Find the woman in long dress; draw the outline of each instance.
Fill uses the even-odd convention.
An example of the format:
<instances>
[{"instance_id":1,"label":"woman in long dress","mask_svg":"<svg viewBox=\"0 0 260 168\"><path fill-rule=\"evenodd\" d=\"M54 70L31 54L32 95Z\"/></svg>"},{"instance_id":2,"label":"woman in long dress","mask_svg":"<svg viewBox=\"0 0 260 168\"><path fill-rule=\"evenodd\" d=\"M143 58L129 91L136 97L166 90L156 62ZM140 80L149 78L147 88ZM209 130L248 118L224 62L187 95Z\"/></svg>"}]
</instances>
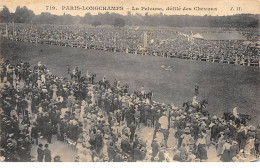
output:
<instances>
[{"instance_id":1,"label":"woman in long dress","mask_svg":"<svg viewBox=\"0 0 260 168\"><path fill-rule=\"evenodd\" d=\"M231 161L230 154L230 149L231 145L228 140L224 143L223 148L223 153L220 159L221 161L226 162L230 162Z\"/></svg>"},{"instance_id":2,"label":"woman in long dress","mask_svg":"<svg viewBox=\"0 0 260 168\"><path fill-rule=\"evenodd\" d=\"M223 132L220 133L221 135L218 141L217 148L217 154L218 156L222 154L223 150L223 146L225 142L223 134L225 133Z\"/></svg>"},{"instance_id":3,"label":"woman in long dress","mask_svg":"<svg viewBox=\"0 0 260 168\"><path fill-rule=\"evenodd\" d=\"M207 150L205 149L206 143L206 139L205 134L200 134L198 139L196 143L197 148L198 146L197 151L197 157L202 161L206 161L208 158L207 154Z\"/></svg>"},{"instance_id":4,"label":"woman in long dress","mask_svg":"<svg viewBox=\"0 0 260 168\"><path fill-rule=\"evenodd\" d=\"M83 123L84 122L85 110L86 104L87 104L85 100L83 100L81 104L81 107L79 120Z\"/></svg>"},{"instance_id":5,"label":"woman in long dress","mask_svg":"<svg viewBox=\"0 0 260 168\"><path fill-rule=\"evenodd\" d=\"M27 109L29 117L30 119L32 116L32 99L29 97L26 98L27 104Z\"/></svg>"},{"instance_id":6,"label":"woman in long dress","mask_svg":"<svg viewBox=\"0 0 260 168\"><path fill-rule=\"evenodd\" d=\"M211 131L208 127L206 130L206 145L209 149L211 142Z\"/></svg>"},{"instance_id":7,"label":"woman in long dress","mask_svg":"<svg viewBox=\"0 0 260 168\"><path fill-rule=\"evenodd\" d=\"M254 145L254 141L255 139L251 137L250 137L247 142L244 149L245 156L248 157L251 155L253 150L254 150L255 146Z\"/></svg>"},{"instance_id":8,"label":"woman in long dress","mask_svg":"<svg viewBox=\"0 0 260 168\"><path fill-rule=\"evenodd\" d=\"M57 99L57 86L55 84L53 87L53 92L52 99L55 100Z\"/></svg>"}]
</instances>

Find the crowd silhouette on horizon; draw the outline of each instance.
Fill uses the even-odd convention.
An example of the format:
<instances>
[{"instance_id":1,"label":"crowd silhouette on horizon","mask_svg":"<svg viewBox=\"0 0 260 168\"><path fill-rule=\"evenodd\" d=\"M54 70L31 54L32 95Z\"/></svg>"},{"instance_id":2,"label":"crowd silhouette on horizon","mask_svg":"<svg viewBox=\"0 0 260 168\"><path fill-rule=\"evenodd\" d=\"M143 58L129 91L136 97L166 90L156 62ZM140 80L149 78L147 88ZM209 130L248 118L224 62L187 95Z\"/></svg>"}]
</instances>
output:
<instances>
[{"instance_id":1,"label":"crowd silhouette on horizon","mask_svg":"<svg viewBox=\"0 0 260 168\"><path fill-rule=\"evenodd\" d=\"M209 29L201 30L197 29L173 28L160 28L138 27L129 27L117 28L110 26L99 26L97 27L81 25L59 25L25 24L1 24L1 34L2 38L17 41L53 45L90 49L101 50L113 52L121 52L144 55L196 60L239 65L250 66L255 66L259 67L259 37L260 35L258 29L249 28L235 31L236 30ZM247 39L247 41L241 40L205 40L194 38L193 35L197 33L206 32L209 34L214 33L226 33L237 32L244 35Z\"/></svg>"}]
</instances>

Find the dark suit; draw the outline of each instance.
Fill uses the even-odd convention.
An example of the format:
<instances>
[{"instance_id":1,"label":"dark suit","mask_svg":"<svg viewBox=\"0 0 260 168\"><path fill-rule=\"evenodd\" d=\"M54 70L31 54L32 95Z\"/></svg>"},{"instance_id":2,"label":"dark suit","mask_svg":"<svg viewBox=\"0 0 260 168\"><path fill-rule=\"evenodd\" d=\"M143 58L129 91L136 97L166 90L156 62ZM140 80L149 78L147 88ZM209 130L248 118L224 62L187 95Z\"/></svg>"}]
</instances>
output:
<instances>
[{"instance_id":1,"label":"dark suit","mask_svg":"<svg viewBox=\"0 0 260 168\"><path fill-rule=\"evenodd\" d=\"M37 158L39 162L43 162L43 155L44 157L43 153L43 149L39 148L37 150L38 158Z\"/></svg>"},{"instance_id":2,"label":"dark suit","mask_svg":"<svg viewBox=\"0 0 260 168\"><path fill-rule=\"evenodd\" d=\"M51 162L52 158L51 157L51 151L49 149L45 149L43 152L44 156L45 156L44 160L46 161L44 162Z\"/></svg>"}]
</instances>

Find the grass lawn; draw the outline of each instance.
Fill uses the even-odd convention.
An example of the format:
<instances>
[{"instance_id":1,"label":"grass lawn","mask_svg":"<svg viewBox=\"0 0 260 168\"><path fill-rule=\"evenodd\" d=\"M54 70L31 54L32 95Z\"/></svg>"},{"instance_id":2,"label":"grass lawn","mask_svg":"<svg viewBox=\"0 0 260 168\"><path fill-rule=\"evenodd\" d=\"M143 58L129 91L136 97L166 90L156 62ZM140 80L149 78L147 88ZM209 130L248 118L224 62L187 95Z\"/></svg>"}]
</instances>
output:
<instances>
[{"instance_id":1,"label":"grass lawn","mask_svg":"<svg viewBox=\"0 0 260 168\"><path fill-rule=\"evenodd\" d=\"M97 74L97 80L100 80L104 75L112 82L116 79L121 81L121 85L126 83L130 85L130 92L136 90L140 90L142 84L147 91L153 90L154 94L153 100L161 102L168 103L172 102L176 105L180 107L184 101L192 100L195 84L199 85L200 89L199 100L204 99L209 99L208 109L213 115L221 116L226 111L231 111L234 106L238 106L238 112L252 115L252 124L257 125L259 120L260 106L260 68L204 62L189 60L184 60L178 59L136 55L124 53L117 53L102 51L65 47L36 44L7 41L1 41L0 45L1 57L8 58L14 62L16 62L22 59L30 62L33 66L39 61L46 65L54 74L66 77L66 64L71 67L78 66L82 72L93 72ZM173 72L166 71L160 67L163 63L168 66L173 66Z\"/></svg>"}]
</instances>

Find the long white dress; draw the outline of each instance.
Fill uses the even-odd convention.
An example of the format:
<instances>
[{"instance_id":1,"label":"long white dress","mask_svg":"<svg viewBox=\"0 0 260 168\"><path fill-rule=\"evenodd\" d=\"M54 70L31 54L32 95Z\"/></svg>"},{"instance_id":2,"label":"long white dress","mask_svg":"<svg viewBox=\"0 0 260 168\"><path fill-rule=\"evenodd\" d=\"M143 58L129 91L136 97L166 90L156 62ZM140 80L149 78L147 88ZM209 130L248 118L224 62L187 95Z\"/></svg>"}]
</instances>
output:
<instances>
[{"instance_id":1,"label":"long white dress","mask_svg":"<svg viewBox=\"0 0 260 168\"><path fill-rule=\"evenodd\" d=\"M27 103L27 108L28 114L31 119L32 115L32 102L31 98L27 98L29 99L26 99Z\"/></svg>"},{"instance_id":2,"label":"long white dress","mask_svg":"<svg viewBox=\"0 0 260 168\"><path fill-rule=\"evenodd\" d=\"M251 154L251 152L254 148L254 139L249 139L247 142L246 146L244 148L244 152L246 156L250 156Z\"/></svg>"},{"instance_id":3,"label":"long white dress","mask_svg":"<svg viewBox=\"0 0 260 168\"><path fill-rule=\"evenodd\" d=\"M45 85L46 81L44 73L43 75L42 73L41 78L42 83L44 83Z\"/></svg>"},{"instance_id":4,"label":"long white dress","mask_svg":"<svg viewBox=\"0 0 260 168\"><path fill-rule=\"evenodd\" d=\"M52 99L55 100L57 99L57 89L54 85L53 90L53 94Z\"/></svg>"},{"instance_id":5,"label":"long white dress","mask_svg":"<svg viewBox=\"0 0 260 168\"><path fill-rule=\"evenodd\" d=\"M80 117L79 120L83 123L84 122L84 118L83 118L85 114L85 111L86 103L83 99L81 106L80 116L78 117Z\"/></svg>"}]
</instances>

